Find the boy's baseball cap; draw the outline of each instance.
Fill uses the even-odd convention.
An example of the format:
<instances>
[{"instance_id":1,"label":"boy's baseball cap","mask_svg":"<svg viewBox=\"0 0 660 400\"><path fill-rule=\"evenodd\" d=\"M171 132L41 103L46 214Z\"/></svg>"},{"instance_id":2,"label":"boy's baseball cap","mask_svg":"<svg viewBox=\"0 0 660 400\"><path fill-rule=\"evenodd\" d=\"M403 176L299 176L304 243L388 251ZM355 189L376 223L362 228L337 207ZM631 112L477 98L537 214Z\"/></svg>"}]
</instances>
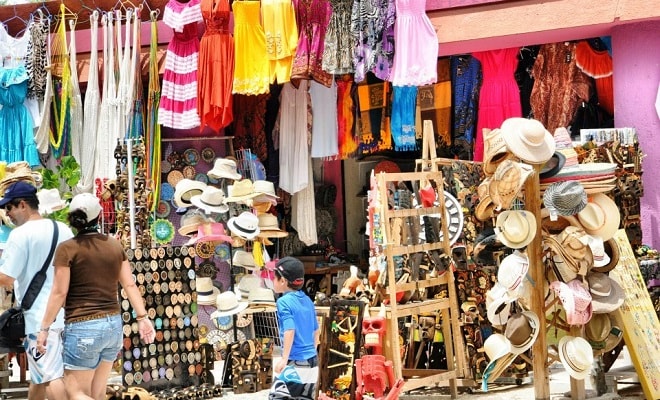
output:
<instances>
[{"instance_id":1,"label":"boy's baseball cap","mask_svg":"<svg viewBox=\"0 0 660 400\"><path fill-rule=\"evenodd\" d=\"M76 210L82 210L85 214L88 223L98 217L102 209L99 199L91 193L82 193L75 196L71 201L69 208L69 212L72 212Z\"/></svg>"},{"instance_id":2,"label":"boy's baseball cap","mask_svg":"<svg viewBox=\"0 0 660 400\"><path fill-rule=\"evenodd\" d=\"M3 196L0 200L0 208L4 208L8 203L15 199L22 198L26 198L35 197L37 191L36 187L29 183L25 181L18 181L7 188Z\"/></svg>"},{"instance_id":3,"label":"boy's baseball cap","mask_svg":"<svg viewBox=\"0 0 660 400\"><path fill-rule=\"evenodd\" d=\"M276 264L275 269L288 281L293 284L302 284L304 281L304 266L302 262L296 258L288 256L280 259Z\"/></svg>"}]
</instances>

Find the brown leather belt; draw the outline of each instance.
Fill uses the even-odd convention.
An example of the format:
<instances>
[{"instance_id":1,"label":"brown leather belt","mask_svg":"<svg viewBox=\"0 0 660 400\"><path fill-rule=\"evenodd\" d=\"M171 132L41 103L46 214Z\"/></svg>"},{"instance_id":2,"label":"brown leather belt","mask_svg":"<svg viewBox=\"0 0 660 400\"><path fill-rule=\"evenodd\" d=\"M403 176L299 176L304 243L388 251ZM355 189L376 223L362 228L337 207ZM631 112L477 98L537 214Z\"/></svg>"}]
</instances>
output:
<instances>
[{"instance_id":1,"label":"brown leather belt","mask_svg":"<svg viewBox=\"0 0 660 400\"><path fill-rule=\"evenodd\" d=\"M109 317L115 316L120 314L118 310L114 312L106 312L94 314L91 315L78 317L74 318L70 318L65 321L67 324L94 320Z\"/></svg>"}]
</instances>

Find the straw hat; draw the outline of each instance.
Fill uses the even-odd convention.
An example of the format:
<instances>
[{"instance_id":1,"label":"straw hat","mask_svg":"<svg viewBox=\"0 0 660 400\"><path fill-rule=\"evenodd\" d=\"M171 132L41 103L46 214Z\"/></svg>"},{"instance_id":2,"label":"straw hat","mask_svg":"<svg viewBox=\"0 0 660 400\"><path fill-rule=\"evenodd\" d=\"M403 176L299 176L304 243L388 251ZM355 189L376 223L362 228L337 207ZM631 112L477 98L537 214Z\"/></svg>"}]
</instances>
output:
<instances>
[{"instance_id":1,"label":"straw hat","mask_svg":"<svg viewBox=\"0 0 660 400\"><path fill-rule=\"evenodd\" d=\"M248 211L244 211L239 215L228 220L227 225L231 232L235 235L246 240L252 240L260 233L259 220L257 216Z\"/></svg>"},{"instance_id":2,"label":"straw hat","mask_svg":"<svg viewBox=\"0 0 660 400\"><path fill-rule=\"evenodd\" d=\"M546 208L550 211L551 219L553 215L572 216L583 210L587 204L587 195L582 185L576 181L565 181L552 184L546 189L543 195L543 202Z\"/></svg>"},{"instance_id":3,"label":"straw hat","mask_svg":"<svg viewBox=\"0 0 660 400\"><path fill-rule=\"evenodd\" d=\"M495 205L492 200L490 196L489 189L491 179L492 178L488 177L481 182L477 189L478 196L479 202L475 208L475 217L481 221L486 221L493 217L495 209Z\"/></svg>"},{"instance_id":4,"label":"straw hat","mask_svg":"<svg viewBox=\"0 0 660 400\"><path fill-rule=\"evenodd\" d=\"M279 229L278 221L278 217L268 213L258 215L258 224L260 232L257 237L264 238L282 238L288 236L288 232Z\"/></svg>"},{"instance_id":5,"label":"straw hat","mask_svg":"<svg viewBox=\"0 0 660 400\"><path fill-rule=\"evenodd\" d=\"M207 175L212 178L217 179L226 178L234 180L239 180L243 177L237 171L236 161L226 158L218 158L214 161L214 165L212 169L208 171Z\"/></svg>"},{"instance_id":6,"label":"straw hat","mask_svg":"<svg viewBox=\"0 0 660 400\"><path fill-rule=\"evenodd\" d=\"M178 229L178 233L183 236L191 236L197 233L199 225L212 222L199 210L194 210L196 211L186 213L181 217L180 224L180 228Z\"/></svg>"},{"instance_id":7,"label":"straw hat","mask_svg":"<svg viewBox=\"0 0 660 400\"><path fill-rule=\"evenodd\" d=\"M489 364L486 368L487 371L491 365L499 359L511 352L511 344L507 338L503 335L498 333L494 333L489 336L483 343L483 349L489 360Z\"/></svg>"},{"instance_id":8,"label":"straw hat","mask_svg":"<svg viewBox=\"0 0 660 400\"><path fill-rule=\"evenodd\" d=\"M582 380L589 376L590 374L593 362L593 351L589 343L584 339L580 337L568 336L564 336L559 342L558 347L558 351L560 359L564 367L571 377L577 380Z\"/></svg>"},{"instance_id":9,"label":"straw hat","mask_svg":"<svg viewBox=\"0 0 660 400\"><path fill-rule=\"evenodd\" d=\"M222 189L211 186L206 186L200 194L194 195L190 198L190 202L197 207L204 210L208 213L225 213L230 209L224 202L224 193Z\"/></svg>"},{"instance_id":10,"label":"straw hat","mask_svg":"<svg viewBox=\"0 0 660 400\"><path fill-rule=\"evenodd\" d=\"M513 253L505 257L500 264L497 273L497 282L510 292L516 291L523 281L529 268L529 260L526 254L523 253L516 249Z\"/></svg>"},{"instance_id":11,"label":"straw hat","mask_svg":"<svg viewBox=\"0 0 660 400\"><path fill-rule=\"evenodd\" d=\"M605 265L601 267L594 266L592 269L593 272L599 272L606 273L614 269L618 265L620 252L619 251L619 247L616 241L613 238L603 242L604 251L606 256L609 256L610 261Z\"/></svg>"},{"instance_id":12,"label":"straw hat","mask_svg":"<svg viewBox=\"0 0 660 400\"><path fill-rule=\"evenodd\" d=\"M516 297L503 286L497 282L486 294L486 301L487 317L491 324L501 326L506 324L511 312L511 303L516 300Z\"/></svg>"},{"instance_id":13,"label":"straw hat","mask_svg":"<svg viewBox=\"0 0 660 400\"><path fill-rule=\"evenodd\" d=\"M611 261L609 255L605 251L604 241L600 237L591 235L586 235L587 243L591 250L593 257L593 264L592 271L599 272L594 268L601 268L608 265Z\"/></svg>"},{"instance_id":14,"label":"straw hat","mask_svg":"<svg viewBox=\"0 0 660 400\"><path fill-rule=\"evenodd\" d=\"M254 269L256 266L254 257L252 253L240 249L235 251L231 261L234 266L239 266L243 267L247 269Z\"/></svg>"},{"instance_id":15,"label":"straw hat","mask_svg":"<svg viewBox=\"0 0 660 400\"><path fill-rule=\"evenodd\" d=\"M551 158L541 167L539 174L539 179L544 179L549 178L555 175L564 167L566 160L565 155L561 152L557 150L553 154Z\"/></svg>"},{"instance_id":16,"label":"straw hat","mask_svg":"<svg viewBox=\"0 0 660 400\"><path fill-rule=\"evenodd\" d=\"M485 153L483 163L483 170L486 175L490 176L494 174L498 164L505 160L510 159L513 155L509 153L507 147L500 129L496 129L490 130L486 128L483 131L483 136Z\"/></svg>"},{"instance_id":17,"label":"straw hat","mask_svg":"<svg viewBox=\"0 0 660 400\"><path fill-rule=\"evenodd\" d=\"M258 196L254 198L253 202L270 202L273 204L277 204L277 199L280 197L276 195L274 183L266 180L255 180L253 184L254 192L258 194Z\"/></svg>"},{"instance_id":18,"label":"straw hat","mask_svg":"<svg viewBox=\"0 0 660 400\"><path fill-rule=\"evenodd\" d=\"M56 211L66 208L67 204L63 199L61 199L59 190L55 188L51 189L43 189L37 192L37 197L39 201L39 210L41 214L50 214Z\"/></svg>"},{"instance_id":19,"label":"straw hat","mask_svg":"<svg viewBox=\"0 0 660 400\"><path fill-rule=\"evenodd\" d=\"M511 344L511 353L516 354L521 354L531 348L538 335L540 327L540 321L538 316L532 311L525 311L523 312L512 315L507 322L505 332L505 336Z\"/></svg>"},{"instance_id":20,"label":"straw hat","mask_svg":"<svg viewBox=\"0 0 660 400\"><path fill-rule=\"evenodd\" d=\"M242 299L247 299L250 292L256 288L261 287L261 279L255 275L250 273L242 276L238 283L238 288Z\"/></svg>"},{"instance_id":21,"label":"straw hat","mask_svg":"<svg viewBox=\"0 0 660 400\"><path fill-rule=\"evenodd\" d=\"M532 241L535 236L537 227L536 222L536 217L530 212L522 210L505 211L499 214L496 220L495 232L498 239L506 246L510 248L517 249L525 247Z\"/></svg>"},{"instance_id":22,"label":"straw hat","mask_svg":"<svg viewBox=\"0 0 660 400\"><path fill-rule=\"evenodd\" d=\"M200 195L207 186L205 183L199 181L188 179L182 179L176 184L173 201L177 207L187 208L192 206L191 198L196 195Z\"/></svg>"},{"instance_id":23,"label":"straw hat","mask_svg":"<svg viewBox=\"0 0 660 400\"><path fill-rule=\"evenodd\" d=\"M197 295L197 303L203 305L214 305L217 296L220 292L219 289L214 286L211 277L201 277L197 276L195 280Z\"/></svg>"},{"instance_id":24,"label":"straw hat","mask_svg":"<svg viewBox=\"0 0 660 400\"><path fill-rule=\"evenodd\" d=\"M260 195L260 193L255 192L253 182L249 179L242 179L244 180L237 181L232 185L228 185L227 189L228 195L225 199L225 203L240 202L246 201L256 197Z\"/></svg>"},{"instance_id":25,"label":"straw hat","mask_svg":"<svg viewBox=\"0 0 660 400\"><path fill-rule=\"evenodd\" d=\"M605 241L611 239L619 228L620 220L620 212L615 202L605 194L600 193L589 196L588 203L584 209L577 214L577 218L588 234L601 237Z\"/></svg>"},{"instance_id":26,"label":"straw hat","mask_svg":"<svg viewBox=\"0 0 660 400\"><path fill-rule=\"evenodd\" d=\"M197 237L196 235L195 243L206 242L219 242L217 241L232 242L231 236L227 235L223 224L218 222L212 222L210 223L204 223L198 226Z\"/></svg>"},{"instance_id":27,"label":"straw hat","mask_svg":"<svg viewBox=\"0 0 660 400\"><path fill-rule=\"evenodd\" d=\"M602 348L610 332L612 326L610 318L607 314L594 314L589 322L585 326L585 337L594 348Z\"/></svg>"},{"instance_id":28,"label":"straw hat","mask_svg":"<svg viewBox=\"0 0 660 400\"><path fill-rule=\"evenodd\" d=\"M508 149L512 153L519 158L526 162L534 164L542 164L548 161L552 156L555 150L556 145L552 136L545 128L541 122L533 119L517 118L509 118L503 122L500 128Z\"/></svg>"},{"instance_id":29,"label":"straw hat","mask_svg":"<svg viewBox=\"0 0 660 400\"><path fill-rule=\"evenodd\" d=\"M499 208L509 209L528 177L533 173L533 169L530 165L512 161L508 159L499 164L493 176L489 185L489 193L492 201Z\"/></svg>"},{"instance_id":30,"label":"straw hat","mask_svg":"<svg viewBox=\"0 0 660 400\"><path fill-rule=\"evenodd\" d=\"M229 316L234 315L243 311L248 307L248 303L243 301L239 302L237 298L235 293L231 291L226 291L217 295L215 302L216 306L216 310L210 316L212 319L225 316Z\"/></svg>"},{"instance_id":31,"label":"straw hat","mask_svg":"<svg viewBox=\"0 0 660 400\"><path fill-rule=\"evenodd\" d=\"M625 294L619 283L609 277L607 274L595 272L587 275L587 280L589 284L589 289L592 299L593 314L604 314L612 312L619 308L623 303L625 299Z\"/></svg>"},{"instance_id":32,"label":"straw hat","mask_svg":"<svg viewBox=\"0 0 660 400\"><path fill-rule=\"evenodd\" d=\"M566 313L566 320L569 325L584 325L590 320L593 313L592 304L592 297L589 291L583 286L579 280L575 279L567 283L556 281L550 283L550 287L559 298Z\"/></svg>"},{"instance_id":33,"label":"straw hat","mask_svg":"<svg viewBox=\"0 0 660 400\"><path fill-rule=\"evenodd\" d=\"M252 289L249 293L248 298L248 303L249 307L275 307L276 303L274 293L271 289L261 287L257 287Z\"/></svg>"}]
</instances>

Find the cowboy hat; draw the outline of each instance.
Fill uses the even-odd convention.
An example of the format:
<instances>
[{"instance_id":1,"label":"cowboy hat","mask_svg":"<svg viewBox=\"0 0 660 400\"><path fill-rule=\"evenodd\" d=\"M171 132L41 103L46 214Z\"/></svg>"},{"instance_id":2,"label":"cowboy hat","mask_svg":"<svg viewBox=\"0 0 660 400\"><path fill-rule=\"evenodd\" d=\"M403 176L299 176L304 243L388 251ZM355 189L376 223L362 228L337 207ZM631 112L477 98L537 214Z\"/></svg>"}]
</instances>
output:
<instances>
[{"instance_id":1,"label":"cowboy hat","mask_svg":"<svg viewBox=\"0 0 660 400\"><path fill-rule=\"evenodd\" d=\"M484 350L489 359L489 362L483 372L482 379L482 390L487 391L488 387L488 382L491 382L498 378L501 374L513 361L515 357L510 351L510 342L501 334L496 333L490 335L484 342Z\"/></svg>"},{"instance_id":2,"label":"cowboy hat","mask_svg":"<svg viewBox=\"0 0 660 400\"><path fill-rule=\"evenodd\" d=\"M198 227L197 235L193 243L212 242L224 241L225 242L231 242L232 240L230 236L226 234L225 229L223 224L218 222L202 223Z\"/></svg>"},{"instance_id":3,"label":"cowboy hat","mask_svg":"<svg viewBox=\"0 0 660 400\"><path fill-rule=\"evenodd\" d=\"M173 199L174 203L177 207L187 208L193 205L190 200L192 196L201 194L207 186L205 183L199 181L188 179L181 179L176 185Z\"/></svg>"},{"instance_id":4,"label":"cowboy hat","mask_svg":"<svg viewBox=\"0 0 660 400\"><path fill-rule=\"evenodd\" d=\"M477 192L479 200L479 202L475 209L475 216L481 221L485 221L493 217L495 208L495 205L490 197L489 188L491 180L491 177L487 177L481 182L477 188Z\"/></svg>"},{"instance_id":5,"label":"cowboy hat","mask_svg":"<svg viewBox=\"0 0 660 400\"><path fill-rule=\"evenodd\" d=\"M519 193L528 177L533 173L533 169L529 164L520 163L507 159L499 164L493 176L489 185L489 192L492 202L500 209L502 208L506 209L510 208L513 201Z\"/></svg>"},{"instance_id":6,"label":"cowboy hat","mask_svg":"<svg viewBox=\"0 0 660 400\"><path fill-rule=\"evenodd\" d=\"M288 236L288 232L279 229L278 221L277 217L269 213L267 213L258 215L258 224L260 231L257 237L264 238L282 238Z\"/></svg>"},{"instance_id":7,"label":"cowboy hat","mask_svg":"<svg viewBox=\"0 0 660 400\"><path fill-rule=\"evenodd\" d=\"M483 136L485 152L483 163L483 170L486 175L489 176L493 175L499 163L512 157L513 156L508 150L500 129L495 129L491 130L484 127Z\"/></svg>"},{"instance_id":8,"label":"cowboy hat","mask_svg":"<svg viewBox=\"0 0 660 400\"><path fill-rule=\"evenodd\" d=\"M600 272L595 270L595 268L601 268L609 264L611 260L609 256L605 251L604 241L600 237L591 235L586 235L587 243L591 250L593 257L594 263L591 271Z\"/></svg>"},{"instance_id":9,"label":"cowboy hat","mask_svg":"<svg viewBox=\"0 0 660 400\"><path fill-rule=\"evenodd\" d=\"M608 240L603 242L604 251L606 256L609 256L609 262L605 265L601 267L594 266L592 269L593 272L599 272L606 273L610 271L615 268L618 264L619 260L619 255L620 253L618 243L612 238Z\"/></svg>"},{"instance_id":10,"label":"cowboy hat","mask_svg":"<svg viewBox=\"0 0 660 400\"><path fill-rule=\"evenodd\" d=\"M197 276L195 280L196 284L197 298L197 303L201 305L214 305L217 295L221 292L218 288L214 286L211 277L201 277Z\"/></svg>"},{"instance_id":11,"label":"cowboy hat","mask_svg":"<svg viewBox=\"0 0 660 400\"><path fill-rule=\"evenodd\" d=\"M243 311L247 308L248 302L238 301L236 295L233 291L226 291L217 295L215 301L216 306L216 310L209 316L213 319L220 317L234 315Z\"/></svg>"},{"instance_id":12,"label":"cowboy hat","mask_svg":"<svg viewBox=\"0 0 660 400\"><path fill-rule=\"evenodd\" d=\"M613 312L621 306L625 299L625 294L619 283L612 279L607 274L594 272L587 275L587 280L589 284L589 289L592 299L593 314L601 314Z\"/></svg>"},{"instance_id":13,"label":"cowboy hat","mask_svg":"<svg viewBox=\"0 0 660 400\"><path fill-rule=\"evenodd\" d=\"M258 217L248 211L244 211L238 216L230 218L227 222L227 226L234 235L246 240L253 240L260 232Z\"/></svg>"},{"instance_id":14,"label":"cowboy hat","mask_svg":"<svg viewBox=\"0 0 660 400\"><path fill-rule=\"evenodd\" d=\"M61 199L59 190L55 188L50 189L42 189L37 192L37 197L39 201L39 210L42 215L50 214L56 211L66 208L67 204L63 199Z\"/></svg>"},{"instance_id":15,"label":"cowboy hat","mask_svg":"<svg viewBox=\"0 0 660 400\"><path fill-rule=\"evenodd\" d=\"M564 181L552 184L546 189L543 195L543 202L545 206L550 212L551 220L555 215L570 216L574 215L586 208L587 202L587 195L582 185L576 181Z\"/></svg>"},{"instance_id":16,"label":"cowboy hat","mask_svg":"<svg viewBox=\"0 0 660 400\"><path fill-rule=\"evenodd\" d=\"M581 283L577 278L567 283L556 281L550 283L550 287L559 298L566 313L566 320L569 325L584 325L590 320L593 313L592 304L591 302L592 298L590 293Z\"/></svg>"},{"instance_id":17,"label":"cowboy hat","mask_svg":"<svg viewBox=\"0 0 660 400\"><path fill-rule=\"evenodd\" d=\"M497 282L510 292L514 292L519 288L525 277L529 268L529 261L528 256L516 249L513 253L505 257L500 263L497 273Z\"/></svg>"},{"instance_id":18,"label":"cowboy hat","mask_svg":"<svg viewBox=\"0 0 660 400\"><path fill-rule=\"evenodd\" d=\"M255 192L253 182L249 179L242 179L244 180L237 181L232 185L228 185L227 188L228 195L225 199L225 203L233 203L243 202L255 198L261 194Z\"/></svg>"},{"instance_id":19,"label":"cowboy hat","mask_svg":"<svg viewBox=\"0 0 660 400\"><path fill-rule=\"evenodd\" d=\"M507 247L515 249L519 249L528 245L535 237L537 228L536 221L536 217L528 211L520 210L508 210L499 214L496 220L495 232L498 239Z\"/></svg>"},{"instance_id":20,"label":"cowboy hat","mask_svg":"<svg viewBox=\"0 0 660 400\"><path fill-rule=\"evenodd\" d=\"M505 332L505 336L511 344L511 353L516 354L521 354L531 348L538 335L540 327L540 321L538 316L532 311L523 311L523 312L512 315L507 322Z\"/></svg>"},{"instance_id":21,"label":"cowboy hat","mask_svg":"<svg viewBox=\"0 0 660 400\"><path fill-rule=\"evenodd\" d=\"M503 137L510 152L519 158L526 162L534 164L542 164L548 161L552 156L555 150L556 145L552 136L545 128L539 120L514 117L505 120L500 127Z\"/></svg>"},{"instance_id":22,"label":"cowboy hat","mask_svg":"<svg viewBox=\"0 0 660 400\"><path fill-rule=\"evenodd\" d=\"M609 334L612 326L610 317L606 314L594 314L589 322L585 325L584 334L585 338L595 350L602 349Z\"/></svg>"},{"instance_id":23,"label":"cowboy hat","mask_svg":"<svg viewBox=\"0 0 660 400\"><path fill-rule=\"evenodd\" d=\"M580 337L568 336L564 336L559 342L558 347L558 351L560 359L564 367L571 377L577 380L582 380L590 375L593 362L593 351L589 343L584 339Z\"/></svg>"},{"instance_id":24,"label":"cowboy hat","mask_svg":"<svg viewBox=\"0 0 660 400\"><path fill-rule=\"evenodd\" d=\"M209 213L215 212L216 213L225 213L230 209L224 202L224 193L222 189L211 186L207 186L202 190L201 194L194 195L190 198L190 202L197 207Z\"/></svg>"},{"instance_id":25,"label":"cowboy hat","mask_svg":"<svg viewBox=\"0 0 660 400\"><path fill-rule=\"evenodd\" d=\"M234 180L240 180L243 176L237 172L237 168L236 163L234 160L226 158L217 158L214 162L213 168L207 172L207 175L212 178L217 179L226 178Z\"/></svg>"},{"instance_id":26,"label":"cowboy hat","mask_svg":"<svg viewBox=\"0 0 660 400\"><path fill-rule=\"evenodd\" d=\"M506 324L511 312L511 303L516 300L515 295L506 290L506 288L498 283L497 283L487 292L486 299L487 317L491 324L501 326Z\"/></svg>"},{"instance_id":27,"label":"cowboy hat","mask_svg":"<svg viewBox=\"0 0 660 400\"><path fill-rule=\"evenodd\" d=\"M589 197L587 206L577 214L577 218L588 234L601 237L605 241L611 239L619 228L620 220L620 213L617 205L611 198L604 194L598 193Z\"/></svg>"}]
</instances>

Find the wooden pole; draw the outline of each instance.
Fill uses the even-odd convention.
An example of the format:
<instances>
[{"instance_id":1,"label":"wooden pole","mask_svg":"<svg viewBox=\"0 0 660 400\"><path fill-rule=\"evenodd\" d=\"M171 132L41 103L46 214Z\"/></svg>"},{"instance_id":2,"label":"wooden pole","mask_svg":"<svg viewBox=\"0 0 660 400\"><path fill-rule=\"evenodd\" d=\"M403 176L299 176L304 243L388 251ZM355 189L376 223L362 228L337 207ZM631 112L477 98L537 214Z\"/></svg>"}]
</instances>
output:
<instances>
[{"instance_id":1,"label":"wooden pole","mask_svg":"<svg viewBox=\"0 0 660 400\"><path fill-rule=\"evenodd\" d=\"M545 270L542 259L542 243L540 210L541 204L539 177L540 165L535 165L535 173L526 180L525 187L525 209L535 215L537 224L537 230L534 238L527 248L530 265L529 274L535 288L532 292L531 303L531 309L539 318L542 322L539 327L539 334L532 347L535 399L540 400L549 400L550 396L548 370L546 364L548 354L546 340L545 307L545 297L544 288Z\"/></svg>"}]
</instances>

